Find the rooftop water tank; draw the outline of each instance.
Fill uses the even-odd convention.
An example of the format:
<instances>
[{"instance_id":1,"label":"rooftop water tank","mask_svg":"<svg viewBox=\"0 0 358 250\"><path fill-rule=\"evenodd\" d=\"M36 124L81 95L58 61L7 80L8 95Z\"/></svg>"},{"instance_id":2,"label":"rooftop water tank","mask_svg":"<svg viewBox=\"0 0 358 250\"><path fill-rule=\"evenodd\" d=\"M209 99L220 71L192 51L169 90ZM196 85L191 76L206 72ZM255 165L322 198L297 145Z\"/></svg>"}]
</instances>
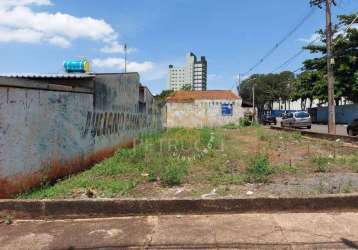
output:
<instances>
[{"instance_id":1,"label":"rooftop water tank","mask_svg":"<svg viewBox=\"0 0 358 250\"><path fill-rule=\"evenodd\" d=\"M80 60L65 60L63 64L64 66L65 71L69 73L85 73L89 72L90 68L90 65L88 60L84 59Z\"/></svg>"}]
</instances>

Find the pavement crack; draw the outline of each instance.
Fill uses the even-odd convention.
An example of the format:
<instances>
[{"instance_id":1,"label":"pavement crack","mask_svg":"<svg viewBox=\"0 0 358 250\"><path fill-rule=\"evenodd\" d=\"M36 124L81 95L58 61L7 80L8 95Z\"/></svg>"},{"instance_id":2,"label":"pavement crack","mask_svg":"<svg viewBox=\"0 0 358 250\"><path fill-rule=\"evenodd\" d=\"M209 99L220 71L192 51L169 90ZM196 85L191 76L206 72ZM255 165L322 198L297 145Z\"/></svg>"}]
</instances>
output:
<instances>
[{"instance_id":1,"label":"pavement crack","mask_svg":"<svg viewBox=\"0 0 358 250\"><path fill-rule=\"evenodd\" d=\"M153 237L157 231L157 230L159 223L159 216L148 216L147 219L148 224L152 225L152 229L151 230L147 236L147 240L145 244L145 248L148 249L150 248L153 242Z\"/></svg>"}]
</instances>

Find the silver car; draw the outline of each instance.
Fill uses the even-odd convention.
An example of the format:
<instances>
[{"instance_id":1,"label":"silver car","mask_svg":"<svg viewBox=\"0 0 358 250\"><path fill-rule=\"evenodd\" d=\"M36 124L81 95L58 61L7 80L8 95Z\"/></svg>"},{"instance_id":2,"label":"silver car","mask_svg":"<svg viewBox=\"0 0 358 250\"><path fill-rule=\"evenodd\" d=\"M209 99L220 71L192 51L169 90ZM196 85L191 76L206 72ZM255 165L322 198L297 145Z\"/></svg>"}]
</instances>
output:
<instances>
[{"instance_id":1,"label":"silver car","mask_svg":"<svg viewBox=\"0 0 358 250\"><path fill-rule=\"evenodd\" d=\"M311 118L308 112L302 111L298 111L300 112L295 112L289 113L283 116L282 119L281 123L281 127L286 127L303 128L307 127L306 128L310 129L312 124Z\"/></svg>"}]
</instances>

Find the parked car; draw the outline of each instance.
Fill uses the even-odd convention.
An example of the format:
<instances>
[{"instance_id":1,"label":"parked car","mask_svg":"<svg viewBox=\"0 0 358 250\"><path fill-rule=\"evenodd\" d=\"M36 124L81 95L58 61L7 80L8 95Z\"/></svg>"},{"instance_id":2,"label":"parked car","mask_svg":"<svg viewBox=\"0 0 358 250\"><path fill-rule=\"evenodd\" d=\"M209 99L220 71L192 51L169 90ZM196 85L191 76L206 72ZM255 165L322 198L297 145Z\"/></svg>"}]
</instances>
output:
<instances>
[{"instance_id":1,"label":"parked car","mask_svg":"<svg viewBox=\"0 0 358 250\"><path fill-rule=\"evenodd\" d=\"M347 134L350 136L354 136L358 135L358 118L356 119L354 119L347 127Z\"/></svg>"},{"instance_id":2,"label":"parked car","mask_svg":"<svg viewBox=\"0 0 358 250\"><path fill-rule=\"evenodd\" d=\"M295 112L289 113L282 117L281 126L282 127L287 127L302 128L306 127L306 128L310 129L312 124L311 119L311 118L308 112L302 111L297 111L299 112Z\"/></svg>"},{"instance_id":3,"label":"parked car","mask_svg":"<svg viewBox=\"0 0 358 250\"><path fill-rule=\"evenodd\" d=\"M280 114L282 115L280 115L283 120L288 114L288 112L286 111L282 113Z\"/></svg>"},{"instance_id":4,"label":"parked car","mask_svg":"<svg viewBox=\"0 0 358 250\"><path fill-rule=\"evenodd\" d=\"M262 121L263 125L267 125L267 124L271 125L272 124L276 125L277 123L276 117L272 116L274 115L268 114L264 114L262 117Z\"/></svg>"}]
</instances>

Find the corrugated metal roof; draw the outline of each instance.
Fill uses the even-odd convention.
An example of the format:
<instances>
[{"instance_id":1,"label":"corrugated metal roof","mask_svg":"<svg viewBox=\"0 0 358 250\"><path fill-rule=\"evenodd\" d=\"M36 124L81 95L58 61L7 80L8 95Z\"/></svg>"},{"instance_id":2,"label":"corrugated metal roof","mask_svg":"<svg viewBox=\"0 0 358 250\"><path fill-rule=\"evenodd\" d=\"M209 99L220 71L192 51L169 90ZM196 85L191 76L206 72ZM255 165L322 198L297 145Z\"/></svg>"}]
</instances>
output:
<instances>
[{"instance_id":1,"label":"corrugated metal roof","mask_svg":"<svg viewBox=\"0 0 358 250\"><path fill-rule=\"evenodd\" d=\"M34 78L53 79L60 79L58 78L67 79L74 79L89 78L93 78L96 76L92 74L84 74L78 73L70 74L66 73L50 74L45 74L25 73L12 73L10 74L0 74L0 77L19 78Z\"/></svg>"},{"instance_id":2,"label":"corrugated metal roof","mask_svg":"<svg viewBox=\"0 0 358 250\"><path fill-rule=\"evenodd\" d=\"M207 100L222 100L220 99L229 100L235 100L239 99L239 97L229 90L209 90L207 91L177 91L171 96L167 98L168 103L169 102L190 102L194 100L202 99Z\"/></svg>"}]
</instances>

